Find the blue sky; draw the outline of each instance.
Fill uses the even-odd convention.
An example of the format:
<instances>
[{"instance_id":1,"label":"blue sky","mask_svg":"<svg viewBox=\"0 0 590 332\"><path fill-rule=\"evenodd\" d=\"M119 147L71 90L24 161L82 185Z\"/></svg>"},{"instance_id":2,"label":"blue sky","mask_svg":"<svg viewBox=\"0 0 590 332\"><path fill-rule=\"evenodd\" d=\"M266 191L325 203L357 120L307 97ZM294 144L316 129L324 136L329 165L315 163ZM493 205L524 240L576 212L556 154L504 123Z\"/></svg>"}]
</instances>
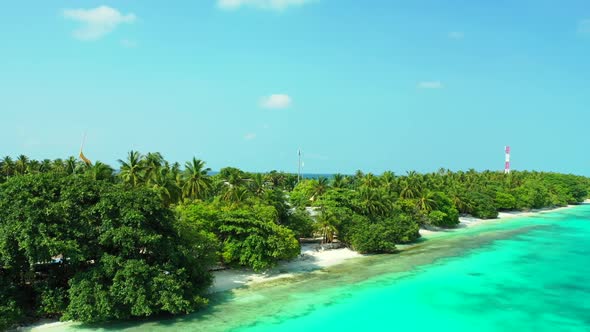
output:
<instances>
[{"instance_id":1,"label":"blue sky","mask_svg":"<svg viewBox=\"0 0 590 332\"><path fill-rule=\"evenodd\" d=\"M76 155L84 132L88 132L85 153L90 159L114 164L130 150L159 151L168 159L182 162L196 155L215 170L229 165L252 171L282 170L296 172L298 147L302 149L306 173L352 173L357 169L378 173L390 169L402 174L405 170L432 171L442 167L453 169L503 169L503 145L512 145L513 168L558 171L590 175L590 155L586 151L590 118L590 3L586 0L496 0L492 1L452 0L363 1L351 0L209 0L164 2L140 0L92 1L18 1L4 2L0 15L0 154L15 156L22 153L38 159Z\"/></svg>"}]
</instances>

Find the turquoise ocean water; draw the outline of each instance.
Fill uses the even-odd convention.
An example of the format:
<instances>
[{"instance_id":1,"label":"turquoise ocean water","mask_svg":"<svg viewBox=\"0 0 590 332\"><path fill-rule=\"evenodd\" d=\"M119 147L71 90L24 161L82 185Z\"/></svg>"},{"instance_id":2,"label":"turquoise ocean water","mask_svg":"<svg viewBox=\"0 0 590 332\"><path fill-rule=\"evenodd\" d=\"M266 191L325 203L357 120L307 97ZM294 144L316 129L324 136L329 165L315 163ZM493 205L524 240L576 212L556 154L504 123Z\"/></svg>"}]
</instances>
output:
<instances>
[{"instance_id":1,"label":"turquoise ocean water","mask_svg":"<svg viewBox=\"0 0 590 332\"><path fill-rule=\"evenodd\" d=\"M218 294L205 312L180 318L136 323L123 323L89 327L72 324L43 330L52 331L79 331L100 329L106 331L307 331L311 330L348 331L537 331L590 331L590 204L528 218L500 220L484 225L458 231L434 235L396 255L380 255L351 260L344 264L324 270Z\"/></svg>"}]
</instances>

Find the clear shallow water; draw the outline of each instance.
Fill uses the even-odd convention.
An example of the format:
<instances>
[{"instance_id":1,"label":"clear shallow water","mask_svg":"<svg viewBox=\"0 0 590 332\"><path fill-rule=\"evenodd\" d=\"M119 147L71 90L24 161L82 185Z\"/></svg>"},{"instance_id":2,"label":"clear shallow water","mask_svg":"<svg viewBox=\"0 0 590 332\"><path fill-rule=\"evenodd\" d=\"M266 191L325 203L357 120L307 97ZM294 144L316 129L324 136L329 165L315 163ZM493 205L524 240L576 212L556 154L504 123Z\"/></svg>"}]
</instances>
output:
<instances>
[{"instance_id":1,"label":"clear shallow water","mask_svg":"<svg viewBox=\"0 0 590 332\"><path fill-rule=\"evenodd\" d=\"M218 294L208 311L176 319L87 327L69 325L47 330L56 331L80 331L98 328L107 331L160 331L164 330L187 331L301 331L316 329L336 331L383 330L444 331L590 331L590 204L559 212L549 213L536 217L500 221L490 224L435 236L397 255L381 255L353 260L336 267L292 278Z\"/></svg>"}]
</instances>

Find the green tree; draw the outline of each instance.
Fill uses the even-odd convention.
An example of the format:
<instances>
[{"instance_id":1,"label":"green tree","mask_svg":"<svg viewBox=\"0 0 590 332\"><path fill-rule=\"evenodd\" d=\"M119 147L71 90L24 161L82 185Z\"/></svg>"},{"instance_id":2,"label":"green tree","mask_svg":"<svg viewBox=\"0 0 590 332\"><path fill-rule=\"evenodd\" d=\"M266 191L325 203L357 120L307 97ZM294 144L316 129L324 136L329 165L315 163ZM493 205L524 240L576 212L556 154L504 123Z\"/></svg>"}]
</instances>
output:
<instances>
[{"instance_id":1,"label":"green tree","mask_svg":"<svg viewBox=\"0 0 590 332\"><path fill-rule=\"evenodd\" d=\"M358 189L358 197L354 209L360 214L371 217L375 217L384 216L391 212L391 208L393 202L383 190L378 188L370 187L363 185Z\"/></svg>"},{"instance_id":2,"label":"green tree","mask_svg":"<svg viewBox=\"0 0 590 332\"><path fill-rule=\"evenodd\" d=\"M496 207L500 210L506 211L515 209L516 207L516 200L514 196L509 193L501 191L497 191L494 199L494 203Z\"/></svg>"},{"instance_id":3,"label":"green tree","mask_svg":"<svg viewBox=\"0 0 590 332\"><path fill-rule=\"evenodd\" d=\"M317 180L313 180L313 193L310 199L314 201L321 197L329 188L329 182L327 178L323 177L319 177Z\"/></svg>"},{"instance_id":4,"label":"green tree","mask_svg":"<svg viewBox=\"0 0 590 332\"><path fill-rule=\"evenodd\" d=\"M493 199L488 194L476 191L468 193L467 198L469 202L470 210L470 214L478 218L489 219L498 217L498 212Z\"/></svg>"},{"instance_id":5,"label":"green tree","mask_svg":"<svg viewBox=\"0 0 590 332\"><path fill-rule=\"evenodd\" d=\"M225 263L250 267L257 271L263 270L274 266L281 260L288 260L296 257L300 251L300 246L292 231L273 222L266 221L261 218L251 211L244 209L235 209L225 212L220 216L218 228L223 245L223 249L222 256Z\"/></svg>"},{"instance_id":6,"label":"green tree","mask_svg":"<svg viewBox=\"0 0 590 332\"><path fill-rule=\"evenodd\" d=\"M182 188L183 197L186 199L203 199L207 197L211 188L211 179L208 174L212 170L205 167L205 163L204 161L194 158L185 164L185 169L183 173L184 185Z\"/></svg>"},{"instance_id":7,"label":"green tree","mask_svg":"<svg viewBox=\"0 0 590 332\"><path fill-rule=\"evenodd\" d=\"M72 156L69 157L69 158L65 160L64 164L65 172L68 174L75 174L79 166L77 160Z\"/></svg>"},{"instance_id":8,"label":"green tree","mask_svg":"<svg viewBox=\"0 0 590 332\"><path fill-rule=\"evenodd\" d=\"M305 180L300 181L290 193L290 200L291 204L301 207L310 206L313 200L311 199L316 191L316 185L314 180L305 179Z\"/></svg>"},{"instance_id":9,"label":"green tree","mask_svg":"<svg viewBox=\"0 0 590 332\"><path fill-rule=\"evenodd\" d=\"M118 161L120 164L120 171L119 175L124 183L130 184L131 186L136 187L143 183L145 174L144 156L138 152L133 150L128 153L126 161L119 159Z\"/></svg>"},{"instance_id":10,"label":"green tree","mask_svg":"<svg viewBox=\"0 0 590 332\"><path fill-rule=\"evenodd\" d=\"M207 269L213 264L215 246L210 237L192 231L176 221L173 213L164 207L156 195L149 189L134 189L102 181L96 181L86 176L66 176L50 173L13 177L0 187L0 294L9 297L0 299L0 311L11 320L2 324L11 324L24 314L31 316L40 314L63 315L63 318L89 322L131 318L163 313L186 313L197 309L207 302L203 296L212 279ZM55 264L55 257L60 257L60 264Z\"/></svg>"},{"instance_id":11,"label":"green tree","mask_svg":"<svg viewBox=\"0 0 590 332\"><path fill-rule=\"evenodd\" d=\"M433 201L432 206L435 208L428 210L422 210L423 213L427 214L427 220L429 224L440 227L456 227L459 223L459 212L455 207L451 198L447 196L444 192L430 192L429 195L430 199Z\"/></svg>"},{"instance_id":12,"label":"green tree","mask_svg":"<svg viewBox=\"0 0 590 332\"><path fill-rule=\"evenodd\" d=\"M314 229L314 222L307 211L301 207L289 212L288 216L282 225L293 231L296 238L309 237L313 235Z\"/></svg>"},{"instance_id":13,"label":"green tree","mask_svg":"<svg viewBox=\"0 0 590 332\"><path fill-rule=\"evenodd\" d=\"M46 173L51 171L52 169L52 161L49 159L43 159L39 165L39 172Z\"/></svg>"},{"instance_id":14,"label":"green tree","mask_svg":"<svg viewBox=\"0 0 590 332\"><path fill-rule=\"evenodd\" d=\"M428 190L426 190L421 192L418 198L416 199L417 207L423 214L427 215L431 212L437 208L437 201L435 198L435 193Z\"/></svg>"},{"instance_id":15,"label":"green tree","mask_svg":"<svg viewBox=\"0 0 590 332\"><path fill-rule=\"evenodd\" d=\"M52 172L57 173L65 174L66 172L65 162L60 158L58 158L52 161Z\"/></svg>"},{"instance_id":16,"label":"green tree","mask_svg":"<svg viewBox=\"0 0 590 332\"><path fill-rule=\"evenodd\" d=\"M150 178L148 180L147 185L159 195L165 205L169 206L168 205L176 203L181 199L182 193L181 189L178 185L174 174L172 170L167 167L160 167L159 169L152 171Z\"/></svg>"},{"instance_id":17,"label":"green tree","mask_svg":"<svg viewBox=\"0 0 590 332\"><path fill-rule=\"evenodd\" d=\"M29 164L30 160L27 156L20 154L17 158L14 164L14 169L15 173L19 175L23 175L27 173L29 169Z\"/></svg>"},{"instance_id":18,"label":"green tree","mask_svg":"<svg viewBox=\"0 0 590 332\"><path fill-rule=\"evenodd\" d=\"M388 194L391 195L397 190L397 184L396 177L394 173L390 171L385 171L381 176L381 183L382 185L385 189Z\"/></svg>"},{"instance_id":19,"label":"green tree","mask_svg":"<svg viewBox=\"0 0 590 332\"><path fill-rule=\"evenodd\" d=\"M157 152L151 152L146 154L144 159L143 160L143 161L145 165L145 169L146 177L149 177L148 178L153 174L157 172L163 166L164 166L165 161L161 153Z\"/></svg>"},{"instance_id":20,"label":"green tree","mask_svg":"<svg viewBox=\"0 0 590 332\"><path fill-rule=\"evenodd\" d=\"M85 174L89 176L91 179L95 180L114 181L114 170L110 166L99 161L98 161L91 165L87 165L87 170L86 168Z\"/></svg>"},{"instance_id":21,"label":"green tree","mask_svg":"<svg viewBox=\"0 0 590 332\"><path fill-rule=\"evenodd\" d=\"M2 175L6 178L10 177L10 176L14 175L15 169L14 163L11 157L9 156L5 156L2 160L2 161L0 165L0 171Z\"/></svg>"},{"instance_id":22,"label":"green tree","mask_svg":"<svg viewBox=\"0 0 590 332\"><path fill-rule=\"evenodd\" d=\"M332 178L332 184L331 184L333 188L342 188L345 186L346 178L344 175L340 174L334 174L334 176Z\"/></svg>"},{"instance_id":23,"label":"green tree","mask_svg":"<svg viewBox=\"0 0 590 332\"><path fill-rule=\"evenodd\" d=\"M396 239L396 233L387 223L379 222L376 223L366 222L357 224L353 229L350 236L350 243L352 248L360 253L392 253L396 251L396 247L395 243Z\"/></svg>"},{"instance_id":24,"label":"green tree","mask_svg":"<svg viewBox=\"0 0 590 332\"><path fill-rule=\"evenodd\" d=\"M378 179L374 174L370 173L367 173L361 180L361 185L370 188L376 188L378 185L379 184Z\"/></svg>"},{"instance_id":25,"label":"green tree","mask_svg":"<svg viewBox=\"0 0 590 332\"><path fill-rule=\"evenodd\" d=\"M334 213L327 209L322 209L322 210L316 219L316 229L319 234L322 238L322 243L332 243L338 231L337 225L339 221Z\"/></svg>"},{"instance_id":26,"label":"green tree","mask_svg":"<svg viewBox=\"0 0 590 332\"><path fill-rule=\"evenodd\" d=\"M268 186L265 179L263 175L259 173L255 173L252 177L249 184L250 189L253 194L259 197L260 197L267 191L268 187Z\"/></svg>"}]
</instances>

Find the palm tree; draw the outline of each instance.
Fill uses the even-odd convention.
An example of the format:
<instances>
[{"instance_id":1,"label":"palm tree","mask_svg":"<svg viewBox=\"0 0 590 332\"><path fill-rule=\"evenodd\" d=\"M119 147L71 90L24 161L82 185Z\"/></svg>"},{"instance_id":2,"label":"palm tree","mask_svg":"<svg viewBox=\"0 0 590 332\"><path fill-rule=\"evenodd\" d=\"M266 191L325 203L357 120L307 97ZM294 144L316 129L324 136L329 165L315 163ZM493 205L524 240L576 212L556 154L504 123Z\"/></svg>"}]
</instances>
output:
<instances>
[{"instance_id":1,"label":"palm tree","mask_svg":"<svg viewBox=\"0 0 590 332\"><path fill-rule=\"evenodd\" d=\"M298 182L298 178L296 174L287 174L283 173L284 179L281 186L282 189L287 191L291 191L294 189Z\"/></svg>"},{"instance_id":2,"label":"palm tree","mask_svg":"<svg viewBox=\"0 0 590 332\"><path fill-rule=\"evenodd\" d=\"M114 170L110 166L99 161L96 161L96 163L92 165L87 165L85 174L89 176L94 180L100 180L113 181L113 176Z\"/></svg>"},{"instance_id":3,"label":"palm tree","mask_svg":"<svg viewBox=\"0 0 590 332\"><path fill-rule=\"evenodd\" d=\"M223 177L224 180L226 185L230 185L234 187L243 187L246 185L247 181L244 172L238 169L234 168L226 168L226 173Z\"/></svg>"},{"instance_id":4,"label":"palm tree","mask_svg":"<svg viewBox=\"0 0 590 332\"><path fill-rule=\"evenodd\" d=\"M170 169L170 176L175 179L177 184L179 188L183 188L183 182L182 173L180 169L181 167L180 163L176 162L174 162L171 166L166 160L165 165L165 167Z\"/></svg>"},{"instance_id":5,"label":"palm tree","mask_svg":"<svg viewBox=\"0 0 590 332\"><path fill-rule=\"evenodd\" d=\"M39 161L32 159L31 159L28 164L27 169L27 173L36 174L41 172L40 167L41 169L41 164Z\"/></svg>"},{"instance_id":6,"label":"palm tree","mask_svg":"<svg viewBox=\"0 0 590 332\"><path fill-rule=\"evenodd\" d=\"M27 156L20 154L17 158L14 165L15 174L23 175L28 172L29 164L29 159Z\"/></svg>"},{"instance_id":7,"label":"palm tree","mask_svg":"<svg viewBox=\"0 0 590 332\"><path fill-rule=\"evenodd\" d=\"M357 186L359 185L361 181L364 176L364 174L361 170L357 170L352 178L353 185Z\"/></svg>"},{"instance_id":8,"label":"palm tree","mask_svg":"<svg viewBox=\"0 0 590 332\"><path fill-rule=\"evenodd\" d=\"M311 200L315 200L325 193L327 190L329 186L328 179L324 177L319 177L315 182L314 186L313 193Z\"/></svg>"},{"instance_id":9,"label":"palm tree","mask_svg":"<svg viewBox=\"0 0 590 332\"><path fill-rule=\"evenodd\" d=\"M264 182L262 176L258 179L259 183L257 184L258 188L253 189L253 181L245 178L246 174L242 171L236 168L227 167L221 170L220 174L222 179L221 185L222 197L223 200L228 202L237 203L242 202L247 197L248 193L247 184L251 190L261 193L264 191Z\"/></svg>"},{"instance_id":10,"label":"palm tree","mask_svg":"<svg viewBox=\"0 0 590 332\"><path fill-rule=\"evenodd\" d=\"M433 192L426 190L420 194L420 195L417 200L417 206L420 211L425 215L427 215L435 209L436 209L437 205L435 198L435 196Z\"/></svg>"},{"instance_id":11,"label":"palm tree","mask_svg":"<svg viewBox=\"0 0 590 332\"><path fill-rule=\"evenodd\" d=\"M64 173L66 168L63 160L58 158L52 161L52 165L51 167L53 172L58 173Z\"/></svg>"},{"instance_id":12,"label":"palm tree","mask_svg":"<svg viewBox=\"0 0 590 332\"><path fill-rule=\"evenodd\" d=\"M479 180L479 175L475 169L469 169L465 174L465 181L464 181L467 187L467 188L471 189L476 185L478 184Z\"/></svg>"},{"instance_id":13,"label":"palm tree","mask_svg":"<svg viewBox=\"0 0 590 332\"><path fill-rule=\"evenodd\" d=\"M457 188L457 186L453 186L448 192L448 196L450 197L458 211L461 213L467 213L471 211L472 207L467 199L466 200L465 193L465 188Z\"/></svg>"},{"instance_id":14,"label":"palm tree","mask_svg":"<svg viewBox=\"0 0 590 332\"><path fill-rule=\"evenodd\" d=\"M252 177L250 181L250 188L253 193L257 196L262 196L265 192L267 188L267 185L263 175L259 173L255 173Z\"/></svg>"},{"instance_id":15,"label":"palm tree","mask_svg":"<svg viewBox=\"0 0 590 332\"><path fill-rule=\"evenodd\" d=\"M359 170L356 171L354 177L355 177L360 180L363 176L364 178L364 174L363 171L359 169Z\"/></svg>"},{"instance_id":16,"label":"palm tree","mask_svg":"<svg viewBox=\"0 0 590 332\"><path fill-rule=\"evenodd\" d=\"M444 175L443 175L445 171L444 169L439 169L439 171L435 173L430 173L425 175L424 178L425 184L424 186L432 190L437 191L442 191L444 188Z\"/></svg>"},{"instance_id":17,"label":"palm tree","mask_svg":"<svg viewBox=\"0 0 590 332\"><path fill-rule=\"evenodd\" d=\"M423 184L421 175L414 171L410 171L404 179L400 180L400 198L409 199L415 198L419 196L422 190Z\"/></svg>"},{"instance_id":18,"label":"palm tree","mask_svg":"<svg viewBox=\"0 0 590 332\"><path fill-rule=\"evenodd\" d=\"M164 159L162 155L158 152L154 152L156 153L147 153L147 154L144 159L145 173L145 178L148 180L158 172L164 163Z\"/></svg>"},{"instance_id":19,"label":"palm tree","mask_svg":"<svg viewBox=\"0 0 590 332\"><path fill-rule=\"evenodd\" d=\"M222 196L222 199L227 202L229 202L233 204L237 204L241 203L245 201L249 194L249 192L245 187L239 186L234 186L230 184L228 184Z\"/></svg>"},{"instance_id":20,"label":"palm tree","mask_svg":"<svg viewBox=\"0 0 590 332\"><path fill-rule=\"evenodd\" d=\"M176 181L176 177L172 170L167 167L160 167L148 180L148 185L155 191L156 191L166 206L178 202L180 199L182 194L181 190Z\"/></svg>"},{"instance_id":21,"label":"palm tree","mask_svg":"<svg viewBox=\"0 0 590 332\"><path fill-rule=\"evenodd\" d=\"M67 174L74 174L76 171L78 167L77 159L72 156L70 156L65 162L65 170Z\"/></svg>"},{"instance_id":22,"label":"palm tree","mask_svg":"<svg viewBox=\"0 0 590 332\"><path fill-rule=\"evenodd\" d=\"M273 187L277 188L281 187L285 184L286 178L285 174L274 170L272 171L266 175L267 180L271 183L272 183Z\"/></svg>"},{"instance_id":23,"label":"palm tree","mask_svg":"<svg viewBox=\"0 0 590 332\"><path fill-rule=\"evenodd\" d=\"M4 170L4 161L2 160L0 160L0 183L4 182L5 181L7 177L4 173L3 168Z\"/></svg>"},{"instance_id":24,"label":"palm tree","mask_svg":"<svg viewBox=\"0 0 590 332\"><path fill-rule=\"evenodd\" d=\"M14 167L14 163L11 157L10 156L6 156L2 159L2 163L0 167L0 172L7 178L13 175L15 171Z\"/></svg>"},{"instance_id":25,"label":"palm tree","mask_svg":"<svg viewBox=\"0 0 590 332\"><path fill-rule=\"evenodd\" d=\"M205 163L201 160L194 158L191 161L186 163L183 175L184 184L182 188L183 197L186 199L203 199L207 196L212 184L211 179L207 174L212 170L209 168L205 168Z\"/></svg>"},{"instance_id":26,"label":"palm tree","mask_svg":"<svg viewBox=\"0 0 590 332\"><path fill-rule=\"evenodd\" d=\"M52 161L48 159L43 159L39 166L39 171L43 173L45 173L49 172L53 169L52 162Z\"/></svg>"},{"instance_id":27,"label":"palm tree","mask_svg":"<svg viewBox=\"0 0 590 332\"><path fill-rule=\"evenodd\" d=\"M367 173L361 180L361 184L370 188L374 188L376 187L378 183L377 182L378 180L373 173Z\"/></svg>"},{"instance_id":28,"label":"palm tree","mask_svg":"<svg viewBox=\"0 0 590 332\"><path fill-rule=\"evenodd\" d=\"M374 216L381 216L385 215L390 211L392 206L392 202L389 198L387 194L383 192L383 189L377 189L365 186L361 186L359 192L359 204L360 212L365 215Z\"/></svg>"},{"instance_id":29,"label":"palm tree","mask_svg":"<svg viewBox=\"0 0 590 332\"><path fill-rule=\"evenodd\" d=\"M317 229L322 237L322 243L329 243L333 242L334 237L337 233L336 225L338 221L335 215L323 209L317 217L316 224Z\"/></svg>"},{"instance_id":30,"label":"palm tree","mask_svg":"<svg viewBox=\"0 0 590 332\"><path fill-rule=\"evenodd\" d=\"M390 196L394 194L397 190L397 181L396 177L394 173L390 171L385 171L381 176L380 181L381 179L381 185Z\"/></svg>"},{"instance_id":31,"label":"palm tree","mask_svg":"<svg viewBox=\"0 0 590 332\"><path fill-rule=\"evenodd\" d=\"M345 179L347 178L341 174L337 173L336 175L335 173L332 179L332 187L337 188L343 188L345 184Z\"/></svg>"},{"instance_id":32,"label":"palm tree","mask_svg":"<svg viewBox=\"0 0 590 332\"><path fill-rule=\"evenodd\" d=\"M119 176L123 179L124 182L130 184L135 187L139 185L143 180L145 166L143 162L144 158L139 152L131 150L128 154L127 161L124 161L120 159L117 161L121 164Z\"/></svg>"},{"instance_id":33,"label":"palm tree","mask_svg":"<svg viewBox=\"0 0 590 332\"><path fill-rule=\"evenodd\" d=\"M399 181L400 188L400 192L399 197L403 199L411 199L416 197L417 193L416 188L412 186L406 178L405 178Z\"/></svg>"}]
</instances>

